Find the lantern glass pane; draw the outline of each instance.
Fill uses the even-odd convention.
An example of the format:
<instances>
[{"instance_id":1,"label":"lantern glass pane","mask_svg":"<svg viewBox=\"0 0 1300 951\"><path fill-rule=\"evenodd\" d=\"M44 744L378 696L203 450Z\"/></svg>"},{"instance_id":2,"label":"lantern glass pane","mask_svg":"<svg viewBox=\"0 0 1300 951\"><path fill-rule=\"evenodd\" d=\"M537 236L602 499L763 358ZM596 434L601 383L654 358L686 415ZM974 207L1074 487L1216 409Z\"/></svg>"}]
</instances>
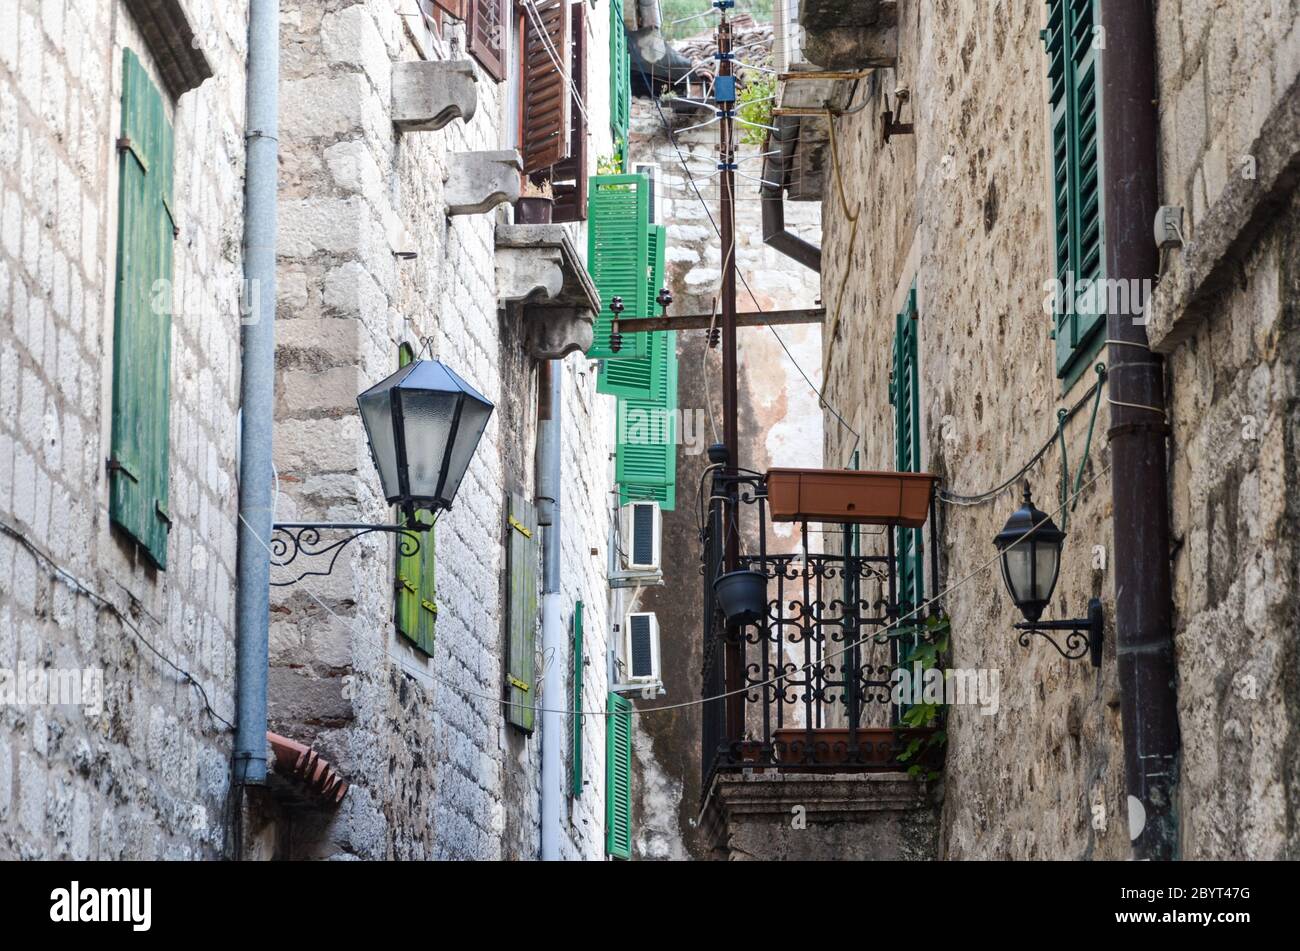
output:
<instances>
[{"instance_id":1,"label":"lantern glass pane","mask_svg":"<svg viewBox=\"0 0 1300 951\"><path fill-rule=\"evenodd\" d=\"M459 394L453 392L404 389L401 393L409 491L414 498L447 498L439 490L439 482L456 406L461 398Z\"/></svg>"},{"instance_id":2,"label":"lantern glass pane","mask_svg":"<svg viewBox=\"0 0 1300 951\"><path fill-rule=\"evenodd\" d=\"M1035 599L1031 575L1035 545L1027 541L1022 541L1011 546L1004 551L1002 560L1003 564L1004 579L1014 602L1021 606L1027 601Z\"/></svg>"},{"instance_id":3,"label":"lantern glass pane","mask_svg":"<svg viewBox=\"0 0 1300 951\"><path fill-rule=\"evenodd\" d=\"M1060 548L1056 545L1039 543L1034 546L1036 566L1034 600L1042 602L1048 602L1053 592L1059 567Z\"/></svg>"},{"instance_id":4,"label":"lantern glass pane","mask_svg":"<svg viewBox=\"0 0 1300 951\"><path fill-rule=\"evenodd\" d=\"M464 403L454 445L450 449L451 455L445 483L442 490L442 496L449 504L454 498L491 415L492 407L469 396L464 396Z\"/></svg>"},{"instance_id":5,"label":"lantern glass pane","mask_svg":"<svg viewBox=\"0 0 1300 951\"><path fill-rule=\"evenodd\" d=\"M364 395L357 399L381 481L381 485L386 499L391 501L400 495L390 398L391 391L384 389Z\"/></svg>"}]
</instances>

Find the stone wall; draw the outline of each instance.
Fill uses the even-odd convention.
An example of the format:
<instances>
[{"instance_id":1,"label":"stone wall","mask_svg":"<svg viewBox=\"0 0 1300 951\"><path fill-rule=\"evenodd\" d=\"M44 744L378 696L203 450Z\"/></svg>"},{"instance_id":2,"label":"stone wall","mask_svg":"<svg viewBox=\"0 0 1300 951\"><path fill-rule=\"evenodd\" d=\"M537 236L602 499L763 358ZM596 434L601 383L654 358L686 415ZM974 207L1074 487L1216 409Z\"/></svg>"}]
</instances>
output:
<instances>
[{"instance_id":1,"label":"stone wall","mask_svg":"<svg viewBox=\"0 0 1300 951\"><path fill-rule=\"evenodd\" d=\"M199 0L185 4L215 76L174 101L167 95L140 29L122 2L9 0L0 7L0 306L6 317L0 340L0 588L0 669L98 669L103 677L103 710L30 703L0 707L0 857L93 859L218 857L224 849L230 746L227 729L206 713L202 695L157 655L190 673L219 717L234 718L235 436L239 378L239 307L246 4ZM170 441L171 531L166 572L148 567L129 539L109 524L106 461L110 454L120 106L123 49L134 50L161 88L174 129L174 211L179 233L174 245ZM15 540L16 533L44 554L39 558Z\"/></svg>"},{"instance_id":2,"label":"stone wall","mask_svg":"<svg viewBox=\"0 0 1300 951\"><path fill-rule=\"evenodd\" d=\"M918 294L923 464L953 492L972 496L1008 480L1056 431L1056 409L1083 401L1091 372L1064 391L1056 379L1044 285L1052 276L1052 222L1042 2L1014 0L987 3L900 3L899 63L864 80L853 101L866 109L835 123L848 209L828 182L823 293L827 303L826 398L862 432L863 468L893 468L893 424L888 392L894 320L913 281ZM1203 325L1170 358L1175 596L1184 775L1180 794L1185 857L1294 856L1295 707L1296 657L1285 633L1294 627L1296 562L1286 528L1294 525L1295 429L1293 248L1285 216L1245 249L1233 289L1207 306ZM941 854L950 858L1121 858L1129 855L1113 625L1099 673L1082 661L1064 662L1043 642L1019 648L1011 625L1019 619L992 564L994 536L1018 503L1009 489L983 505L940 507L940 582L955 587L942 600L952 619L953 666L1001 670L1000 710L993 716L957 706L950 719ZM1159 3L1163 201L1188 206L1188 240L1269 115L1296 82L1296 4ZM1113 619L1108 407L1102 402L1077 508L1072 512L1051 617L1077 617L1095 596ZM1056 514L1061 454L1054 447L1027 473L1040 508ZM915 134L881 141L879 116L901 85L912 91L902 119L915 122ZM1079 467L1088 430L1086 409L1065 427L1070 466ZM827 463L845 463L852 438L827 426ZM862 215L853 246L848 211ZM1244 416L1258 424L1246 440Z\"/></svg>"},{"instance_id":3,"label":"stone wall","mask_svg":"<svg viewBox=\"0 0 1300 951\"><path fill-rule=\"evenodd\" d=\"M659 701L638 700L635 738L634 839L638 859L708 858L708 846L695 826L700 807L700 707L694 706L656 712L656 707L675 705L700 696L701 633L700 550L695 492L707 463L704 451L722 435L721 350L707 350L706 331L683 331L678 334L679 385L678 404L683 414L683 444L678 455L676 512L665 513L663 527L664 587L642 589L637 610L655 610L660 623L665 694ZM815 391L799 374L799 366L818 384L821 328L815 324L738 329L739 415L743 465L759 470L777 466L820 466L822 421ZM707 176L716 163L717 126L679 134L675 138L701 191L694 191L652 102L638 98L633 104L632 154L661 165L661 219L668 222L668 285L675 299L670 314L709 314L720 291L721 244L707 215L718 216L719 180ZM763 244L758 185L741 179L737 191L737 264L754 296L740 285L738 308L741 312L816 307L818 275ZM820 207L813 202L788 206L787 227L816 242L820 228ZM773 551L798 542L785 524L770 542ZM744 169L757 170L758 146L744 146L740 153ZM699 116L675 118L665 109L669 122L678 130L703 120Z\"/></svg>"},{"instance_id":4,"label":"stone wall","mask_svg":"<svg viewBox=\"0 0 1300 951\"><path fill-rule=\"evenodd\" d=\"M427 658L399 636L393 624L393 542L385 536L354 542L329 578L309 578L274 597L271 637L271 728L318 747L353 785L340 809L297 836L289 851L305 857L533 859L539 851L540 731L529 738L505 723L499 701L504 680L506 499L511 490L533 497L538 367L524 349L522 317L515 308L497 309L494 225L510 219L507 206L476 215L447 217L447 180L469 154L507 146L504 88L476 65L477 113L437 131L397 133L390 120L391 64L411 59L466 59L464 25L449 19L441 33L424 31L415 3L285 2L282 17L282 162L276 456L281 486L279 520L390 521L354 404L356 392L394 372L403 341L450 364L497 407L452 508L441 516L436 531L438 623L434 655ZM595 375L582 354L564 360L563 580L566 605L585 601L588 657L604 658L607 624L603 572L608 520L605 498L613 402L595 393ZM587 772L593 784L576 805L569 846L573 855L603 855L603 720L588 717ZM609 153L606 59L593 55L588 85L593 157ZM604 710L602 665L588 667L587 708ZM607 46L607 21L592 16L590 49ZM393 236L406 234L418 257L395 259ZM260 832L262 848L275 837L274 822ZM575 246L586 248L583 230L574 228Z\"/></svg>"}]
</instances>

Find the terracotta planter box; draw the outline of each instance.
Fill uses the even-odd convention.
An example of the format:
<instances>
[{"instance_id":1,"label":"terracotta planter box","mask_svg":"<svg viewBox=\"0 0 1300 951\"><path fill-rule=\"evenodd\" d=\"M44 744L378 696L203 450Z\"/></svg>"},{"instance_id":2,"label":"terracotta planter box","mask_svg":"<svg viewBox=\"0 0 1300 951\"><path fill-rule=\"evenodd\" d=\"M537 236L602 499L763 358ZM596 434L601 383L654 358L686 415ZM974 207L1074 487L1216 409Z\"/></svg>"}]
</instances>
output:
<instances>
[{"instance_id":1,"label":"terracotta planter box","mask_svg":"<svg viewBox=\"0 0 1300 951\"><path fill-rule=\"evenodd\" d=\"M912 528L920 528L927 519L932 491L939 477L924 473L875 472L818 469L771 469L766 476L769 507L773 521L816 521L857 524L895 525Z\"/></svg>"},{"instance_id":2,"label":"terracotta planter box","mask_svg":"<svg viewBox=\"0 0 1300 951\"><path fill-rule=\"evenodd\" d=\"M863 727L856 731L858 750L857 758L849 758L850 732L849 728L818 728L812 730L812 764L820 765L864 766L875 769L904 769L918 762L924 762L933 758L933 751L924 751L903 765L895 762L895 753L902 752L913 739L926 739L936 731L932 728ZM805 747L808 742L808 731L802 728L784 728L775 730L772 734L776 758L783 763L797 763L805 761Z\"/></svg>"}]
</instances>

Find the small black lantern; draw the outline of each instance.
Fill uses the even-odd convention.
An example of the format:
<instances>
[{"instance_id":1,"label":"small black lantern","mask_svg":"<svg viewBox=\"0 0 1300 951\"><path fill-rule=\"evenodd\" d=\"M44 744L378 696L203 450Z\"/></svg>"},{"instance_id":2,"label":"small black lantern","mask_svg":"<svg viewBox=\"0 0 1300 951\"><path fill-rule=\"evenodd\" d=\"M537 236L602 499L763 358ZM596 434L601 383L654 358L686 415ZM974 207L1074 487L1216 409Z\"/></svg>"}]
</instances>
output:
<instances>
[{"instance_id":1,"label":"small black lantern","mask_svg":"<svg viewBox=\"0 0 1300 951\"><path fill-rule=\"evenodd\" d=\"M418 359L358 396L357 401L386 500L410 513L415 509L449 509L493 410L493 405L441 361Z\"/></svg>"},{"instance_id":2,"label":"small black lantern","mask_svg":"<svg viewBox=\"0 0 1300 951\"><path fill-rule=\"evenodd\" d=\"M1066 534L1055 525L1049 515L1037 509L1033 503L1030 487L1026 481L1021 507L1011 517L993 541L999 550L1003 580L1012 599L1026 620L1015 627L1022 632L1019 640L1022 646L1028 646L1029 634L1037 634L1050 642L1064 658L1076 659L1090 653L1093 666L1100 667L1104 620L1101 602L1091 598L1087 619L1040 621L1043 612L1050 602L1059 576L1061 555ZM1064 649L1047 631L1068 631Z\"/></svg>"}]
</instances>

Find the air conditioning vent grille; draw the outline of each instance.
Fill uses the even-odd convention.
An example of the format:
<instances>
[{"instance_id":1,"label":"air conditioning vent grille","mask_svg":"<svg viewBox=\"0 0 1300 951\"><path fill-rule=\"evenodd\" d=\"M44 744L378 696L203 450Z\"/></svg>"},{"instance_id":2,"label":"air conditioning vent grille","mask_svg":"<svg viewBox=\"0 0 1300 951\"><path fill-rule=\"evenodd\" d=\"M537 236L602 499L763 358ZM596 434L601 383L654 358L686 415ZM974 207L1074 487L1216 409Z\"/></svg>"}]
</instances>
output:
<instances>
[{"instance_id":1,"label":"air conditioning vent grille","mask_svg":"<svg viewBox=\"0 0 1300 951\"><path fill-rule=\"evenodd\" d=\"M654 676L654 666L651 621L650 614L632 614L629 619L630 626L631 670L633 678L648 678Z\"/></svg>"},{"instance_id":2,"label":"air conditioning vent grille","mask_svg":"<svg viewBox=\"0 0 1300 951\"><path fill-rule=\"evenodd\" d=\"M651 565L656 563L654 531L654 505L635 504L633 508L633 540L632 563L640 565Z\"/></svg>"}]
</instances>

